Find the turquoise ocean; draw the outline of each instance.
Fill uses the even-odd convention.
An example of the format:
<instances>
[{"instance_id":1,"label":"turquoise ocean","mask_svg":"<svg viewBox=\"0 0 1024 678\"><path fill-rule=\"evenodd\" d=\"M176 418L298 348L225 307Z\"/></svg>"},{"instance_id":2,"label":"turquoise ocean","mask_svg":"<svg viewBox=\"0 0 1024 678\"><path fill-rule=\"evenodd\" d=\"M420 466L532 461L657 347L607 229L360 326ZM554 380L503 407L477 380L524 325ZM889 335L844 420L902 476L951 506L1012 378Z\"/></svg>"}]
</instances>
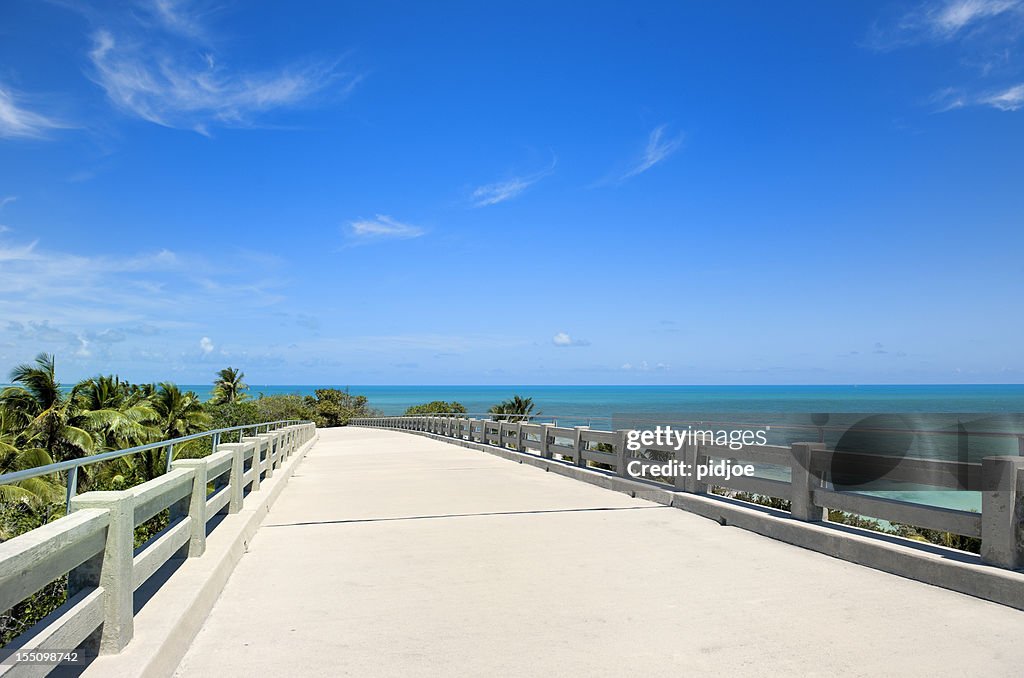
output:
<instances>
[{"instance_id":1,"label":"turquoise ocean","mask_svg":"<svg viewBox=\"0 0 1024 678\"><path fill-rule=\"evenodd\" d=\"M371 406L388 415L401 415L408 406L436 400L459 401L471 412L486 412L490 406L515 394L532 398L543 415L570 419L605 418L621 415L644 416L670 414L753 412L963 413L1024 413L1024 385L891 385L763 386L560 386L544 385L460 386L304 385L253 385L249 392L253 395L297 394L312 395L317 388L347 388L353 393L367 396ZM212 385L185 385L204 399L210 398Z\"/></svg>"},{"instance_id":2,"label":"turquoise ocean","mask_svg":"<svg viewBox=\"0 0 1024 678\"><path fill-rule=\"evenodd\" d=\"M874 413L883 414L945 413L1024 414L1024 385L836 385L814 386L577 386L521 385L480 386L466 385L408 386L378 385L249 385L252 396L284 394L312 395L317 388L348 388L352 394L366 395L371 406L386 415L401 415L407 407L435 400L458 401L471 413L485 413L490 406L515 394L532 398L544 419L555 418L560 425L584 425L604 429L617 428L615 420L656 423L708 413L728 419L730 414ZM980 510L980 492L938 491L925 487L904 491L871 493L895 499L965 510ZM185 385L204 399L210 398L211 385Z\"/></svg>"}]
</instances>

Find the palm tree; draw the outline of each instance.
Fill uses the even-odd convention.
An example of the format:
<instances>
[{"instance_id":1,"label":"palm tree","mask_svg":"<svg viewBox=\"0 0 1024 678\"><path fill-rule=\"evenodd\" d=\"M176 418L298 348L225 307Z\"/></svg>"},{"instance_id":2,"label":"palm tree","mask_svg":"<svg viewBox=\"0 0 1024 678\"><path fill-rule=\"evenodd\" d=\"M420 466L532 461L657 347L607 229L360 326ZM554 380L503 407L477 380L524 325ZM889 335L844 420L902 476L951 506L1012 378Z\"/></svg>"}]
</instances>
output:
<instances>
[{"instance_id":1,"label":"palm tree","mask_svg":"<svg viewBox=\"0 0 1024 678\"><path fill-rule=\"evenodd\" d=\"M234 403L249 397L244 393L249 387L243 380L245 375L242 371L231 367L227 367L218 372L218 376L214 383L213 396L214 402L218 404L230 403Z\"/></svg>"},{"instance_id":2,"label":"palm tree","mask_svg":"<svg viewBox=\"0 0 1024 678\"><path fill-rule=\"evenodd\" d=\"M76 387L76 404L82 418L104 449L122 449L142 444L152 437L157 414L143 391L115 377L102 375L79 383Z\"/></svg>"},{"instance_id":3,"label":"palm tree","mask_svg":"<svg viewBox=\"0 0 1024 678\"><path fill-rule=\"evenodd\" d=\"M11 423L13 418L7 408L0 407L0 475L54 463L47 451L40 448L20 449L15 445L19 431ZM58 500L62 492L61 488L54 478L42 476L0 486L0 501L6 502L23 501L32 504Z\"/></svg>"},{"instance_id":4,"label":"palm tree","mask_svg":"<svg viewBox=\"0 0 1024 678\"><path fill-rule=\"evenodd\" d=\"M518 395L514 395L511 399L503 401L491 407L487 412L493 415L492 419L496 421L504 420L505 421L515 422L528 420L531 416L537 416L541 414L539 411L535 413L533 412L535 405L531 397L524 398Z\"/></svg>"},{"instance_id":5,"label":"palm tree","mask_svg":"<svg viewBox=\"0 0 1024 678\"><path fill-rule=\"evenodd\" d=\"M184 436L204 430L210 426L211 417L203 408L198 396L192 391L182 392L174 383L162 382L151 400L151 405L156 415L155 424L155 440L167 440ZM160 472L159 462L163 452L157 450L142 452L144 467L142 471L147 480L156 477Z\"/></svg>"},{"instance_id":6,"label":"palm tree","mask_svg":"<svg viewBox=\"0 0 1024 678\"><path fill-rule=\"evenodd\" d=\"M55 363L53 355L41 353L35 358L35 364L23 364L16 367L10 372L10 379L15 385L0 391L0 404L9 412L12 419L11 425L18 427L22 432L19 439L23 447L37 447L43 449L54 459L61 460L81 457L94 451L95 442L76 406L76 390L72 389L71 394L65 394L55 376Z\"/></svg>"}]
</instances>

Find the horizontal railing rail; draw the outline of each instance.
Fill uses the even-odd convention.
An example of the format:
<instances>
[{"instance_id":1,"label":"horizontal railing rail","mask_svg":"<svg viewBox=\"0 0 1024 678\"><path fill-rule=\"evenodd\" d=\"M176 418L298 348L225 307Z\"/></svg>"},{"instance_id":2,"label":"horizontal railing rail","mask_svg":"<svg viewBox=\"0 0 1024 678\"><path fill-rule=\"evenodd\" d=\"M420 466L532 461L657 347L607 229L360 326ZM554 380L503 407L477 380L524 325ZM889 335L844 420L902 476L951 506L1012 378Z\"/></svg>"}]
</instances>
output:
<instances>
[{"instance_id":1,"label":"horizontal railing rail","mask_svg":"<svg viewBox=\"0 0 1024 678\"><path fill-rule=\"evenodd\" d=\"M260 489L261 482L270 477L290 456L315 439L316 429L312 422L275 422L221 430L255 432L253 436L240 435L239 443L215 443L212 454L202 458L173 460L169 471L156 478L123 491L91 491L71 498L68 515L0 543L0 610L8 610L67 573L67 600L63 605L6 645L5 652L45 652L78 648L89 654L117 654L134 636L134 593L170 560L198 557L205 552L207 536L215 529L214 517L241 512L247 495ZM166 511L169 524L138 548L133 547L136 528ZM0 676L43 675L50 669L46 666L14 663L0 666Z\"/></svg>"},{"instance_id":2,"label":"horizontal railing rail","mask_svg":"<svg viewBox=\"0 0 1024 678\"><path fill-rule=\"evenodd\" d=\"M422 432L510 450L664 487L680 492L712 496L713 487L776 498L788 502L791 517L808 523L826 520L828 510L842 511L865 517L981 539L980 556L985 563L1008 569L1024 568L1024 456L990 456L974 462L911 458L899 458L897 463L883 455L839 453L820 442L799 442L786 445L741 445L736 447L689 441L677 448L666 445L645 445L635 439L627 445L628 430L592 430L585 426L566 427L526 420L511 422L460 416L425 415L353 419L351 425ZM832 482L833 461L838 458L882 483L907 483L936 488L982 490L981 513L876 496ZM732 463L738 460L755 466L755 475L741 475L700 477L692 470L721 461ZM647 469L662 469L673 460L691 472L644 474Z\"/></svg>"},{"instance_id":3,"label":"horizontal railing rail","mask_svg":"<svg viewBox=\"0 0 1024 678\"><path fill-rule=\"evenodd\" d=\"M438 412L421 415L395 415L376 418L396 420L413 420L422 416L445 416L496 421L525 421L533 423L550 423L557 426L559 421L568 422L585 422L584 427L610 431L618 418L638 427L645 428L668 424L677 428L685 426L706 426L739 429L749 429L769 426L772 430L813 433L822 443L826 434L831 433L843 434L851 429L848 425L804 424L790 422L725 420L684 417L669 420L653 418L646 415L624 414L617 417L602 415L558 414L528 414L477 412L457 412L447 413ZM867 425L859 423L855 430L859 433L886 434L920 434L939 437L953 437L964 435L962 431L940 428L925 428ZM1024 457L1024 433L1017 431L989 430L971 430L970 437L1016 440L1019 453ZM956 413L947 415L953 417Z\"/></svg>"},{"instance_id":4,"label":"horizontal railing rail","mask_svg":"<svg viewBox=\"0 0 1024 678\"><path fill-rule=\"evenodd\" d=\"M237 432L240 440L248 430L256 436L261 428L266 432L291 425L312 423L305 420L281 420L279 421L245 425L205 431L119 450L114 450L12 472L0 475L0 485L16 483L29 479L67 471L67 503L68 507L77 492L77 477L79 468L153 450L167 450L166 469L171 469L175 447L207 437L212 438L211 449L215 449L223 435Z\"/></svg>"}]
</instances>

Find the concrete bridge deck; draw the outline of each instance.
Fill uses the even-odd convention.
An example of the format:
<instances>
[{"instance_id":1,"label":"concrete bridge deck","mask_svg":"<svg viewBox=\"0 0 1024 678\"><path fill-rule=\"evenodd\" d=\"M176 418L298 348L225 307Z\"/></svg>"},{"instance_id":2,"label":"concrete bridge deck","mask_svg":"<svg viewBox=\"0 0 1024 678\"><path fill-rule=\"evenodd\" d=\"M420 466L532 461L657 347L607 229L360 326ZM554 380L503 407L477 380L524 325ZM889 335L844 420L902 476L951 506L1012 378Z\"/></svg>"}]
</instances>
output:
<instances>
[{"instance_id":1,"label":"concrete bridge deck","mask_svg":"<svg viewBox=\"0 0 1024 678\"><path fill-rule=\"evenodd\" d=\"M180 676L310 675L317 676L567 676L787 675L1018 676L1024 663L1024 612L838 560L690 514L465 448L395 431L348 428L325 430L274 505L177 671Z\"/></svg>"}]
</instances>

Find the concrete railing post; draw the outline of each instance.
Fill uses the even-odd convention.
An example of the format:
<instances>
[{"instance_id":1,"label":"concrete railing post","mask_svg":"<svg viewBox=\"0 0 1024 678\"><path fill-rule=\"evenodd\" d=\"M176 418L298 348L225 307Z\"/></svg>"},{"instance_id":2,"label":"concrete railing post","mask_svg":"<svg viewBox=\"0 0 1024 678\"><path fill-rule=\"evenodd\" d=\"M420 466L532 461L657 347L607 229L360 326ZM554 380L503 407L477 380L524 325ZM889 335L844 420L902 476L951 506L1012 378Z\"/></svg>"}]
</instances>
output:
<instances>
[{"instance_id":1,"label":"concrete railing post","mask_svg":"<svg viewBox=\"0 0 1024 678\"><path fill-rule=\"evenodd\" d=\"M282 453L282 458L286 460L290 454L291 451L290 446L290 437L291 431L286 428L276 431L279 435Z\"/></svg>"},{"instance_id":2,"label":"concrete railing post","mask_svg":"<svg viewBox=\"0 0 1024 678\"><path fill-rule=\"evenodd\" d=\"M573 451L575 464L580 467L587 467L587 462L583 456L583 451L586 444L582 437L582 432L589 429L589 426L576 426L574 434Z\"/></svg>"},{"instance_id":3,"label":"concrete railing post","mask_svg":"<svg viewBox=\"0 0 1024 678\"><path fill-rule=\"evenodd\" d=\"M1021 522L1024 518L1024 489L1021 484L1024 479L1024 458L1017 456L995 456L982 458L982 530L981 557L987 563L1009 569L1024 568L1024 545Z\"/></svg>"},{"instance_id":4,"label":"concrete railing post","mask_svg":"<svg viewBox=\"0 0 1024 678\"><path fill-rule=\"evenodd\" d=\"M814 453L825 449L824 443L794 443L791 447L791 516L799 520L813 522L822 521L824 514L822 508L814 504L813 492L821 487L821 478L813 472L812 467Z\"/></svg>"},{"instance_id":5,"label":"concrete railing post","mask_svg":"<svg viewBox=\"0 0 1024 678\"><path fill-rule=\"evenodd\" d=\"M101 654L114 654L119 652L132 640L134 633L133 602L134 498L129 491L96 491L73 497L70 503L71 511L86 509L106 509L109 517L104 549L69 572L68 583L69 598L85 588L100 587L104 588L103 605L103 623L88 641Z\"/></svg>"},{"instance_id":6,"label":"concrete railing post","mask_svg":"<svg viewBox=\"0 0 1024 678\"><path fill-rule=\"evenodd\" d=\"M272 477L273 473L272 456L271 458L272 445L268 437L260 435L243 438L241 442L254 443L255 447L253 459L253 465L257 470L258 474L262 468L263 477L268 478ZM266 446L266 455L265 459L261 459L261 449Z\"/></svg>"},{"instance_id":7,"label":"concrete railing post","mask_svg":"<svg viewBox=\"0 0 1024 678\"><path fill-rule=\"evenodd\" d=\"M251 491L255 492L261 488L261 479L259 443L247 443L246 445L253 448L252 460L250 468L252 473L251 486Z\"/></svg>"},{"instance_id":8,"label":"concrete railing post","mask_svg":"<svg viewBox=\"0 0 1024 678\"><path fill-rule=\"evenodd\" d=\"M627 447L627 437L630 430L620 429L615 432L615 448L614 452L616 456L616 474L620 477L629 477L627 466L629 455Z\"/></svg>"},{"instance_id":9,"label":"concrete railing post","mask_svg":"<svg viewBox=\"0 0 1024 678\"><path fill-rule=\"evenodd\" d=\"M699 464L706 463L707 459L704 453L704 443L697 443L686 446L686 452L685 459L688 466L689 476L684 478L684 491L695 494L707 494L709 490L709 484L705 481L698 478L697 472Z\"/></svg>"},{"instance_id":10,"label":"concrete railing post","mask_svg":"<svg viewBox=\"0 0 1024 678\"><path fill-rule=\"evenodd\" d=\"M674 486L677 490L685 492L690 491L691 478L683 473L688 472L693 476L695 470L695 466L687 467L689 455L689 448L692 446L689 441L684 441L682 448L675 453L675 457L681 464L680 471L674 478Z\"/></svg>"},{"instance_id":11,"label":"concrete railing post","mask_svg":"<svg viewBox=\"0 0 1024 678\"><path fill-rule=\"evenodd\" d=\"M552 452L550 448L550 443L549 430L555 425L551 423L541 423L541 447L540 451L543 458L549 459L553 458Z\"/></svg>"},{"instance_id":12,"label":"concrete railing post","mask_svg":"<svg viewBox=\"0 0 1024 678\"><path fill-rule=\"evenodd\" d=\"M283 434L278 434L276 433L272 435L275 448L277 468L279 468L283 465L285 458L285 454L283 442L284 442Z\"/></svg>"},{"instance_id":13,"label":"concrete railing post","mask_svg":"<svg viewBox=\"0 0 1024 678\"><path fill-rule=\"evenodd\" d=\"M224 451L230 450L232 454L232 460L231 469L229 475L229 485L228 490L229 494L228 513L238 513L242 509L244 493L244 444L233 444L231 445L222 445L221 448Z\"/></svg>"},{"instance_id":14,"label":"concrete railing post","mask_svg":"<svg viewBox=\"0 0 1024 678\"><path fill-rule=\"evenodd\" d=\"M179 553L179 557L199 557L205 552L206 540L207 505L208 466L205 459L181 459L172 462L172 469L184 468L192 470L194 474L192 490L187 498L187 506L183 501L181 506L172 510L172 521L181 513L186 512L191 520L190 540ZM222 450L238 443L219 445Z\"/></svg>"}]
</instances>

